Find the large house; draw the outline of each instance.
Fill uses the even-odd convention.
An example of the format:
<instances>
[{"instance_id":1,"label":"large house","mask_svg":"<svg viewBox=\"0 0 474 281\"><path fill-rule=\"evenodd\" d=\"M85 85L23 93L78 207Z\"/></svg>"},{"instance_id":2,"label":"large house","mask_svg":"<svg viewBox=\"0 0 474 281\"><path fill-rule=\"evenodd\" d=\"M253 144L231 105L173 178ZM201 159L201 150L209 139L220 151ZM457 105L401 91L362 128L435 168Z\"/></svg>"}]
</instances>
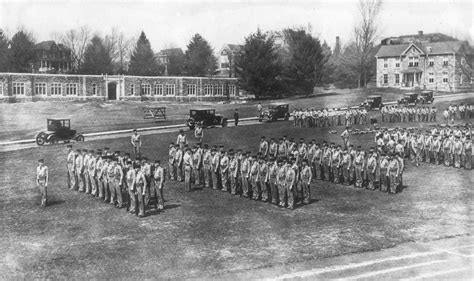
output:
<instances>
[{"instance_id":1,"label":"large house","mask_svg":"<svg viewBox=\"0 0 474 281\"><path fill-rule=\"evenodd\" d=\"M219 52L218 61L218 67L216 70L216 75L223 77L236 77L235 66L235 58L237 54L241 51L242 45L229 44L225 44Z\"/></svg>"},{"instance_id":2,"label":"large house","mask_svg":"<svg viewBox=\"0 0 474 281\"><path fill-rule=\"evenodd\" d=\"M439 90L444 91L458 91L473 88L473 82L472 72L473 60L471 49L467 42L458 40L440 33L424 34L421 30L418 34L387 38L382 40L380 48L376 54L377 65L377 87L387 87L417 89Z\"/></svg>"},{"instance_id":3,"label":"large house","mask_svg":"<svg viewBox=\"0 0 474 281\"><path fill-rule=\"evenodd\" d=\"M41 42L35 45L34 52L33 71L39 73L69 73L72 69L72 59L71 50L62 44L58 44L54 41L50 40Z\"/></svg>"}]
</instances>

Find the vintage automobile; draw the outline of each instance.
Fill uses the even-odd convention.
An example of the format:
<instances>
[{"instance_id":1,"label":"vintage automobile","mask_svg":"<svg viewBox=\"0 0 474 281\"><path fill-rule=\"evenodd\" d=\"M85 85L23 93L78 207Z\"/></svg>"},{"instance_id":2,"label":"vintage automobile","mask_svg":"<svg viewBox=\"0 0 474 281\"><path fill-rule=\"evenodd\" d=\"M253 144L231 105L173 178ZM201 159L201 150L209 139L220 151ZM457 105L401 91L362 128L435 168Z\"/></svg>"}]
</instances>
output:
<instances>
[{"instance_id":1,"label":"vintage automobile","mask_svg":"<svg viewBox=\"0 0 474 281\"><path fill-rule=\"evenodd\" d=\"M367 97L366 101L365 101L358 106L364 108L365 108L368 110L376 109L380 109L383 107L382 98L380 95L373 95Z\"/></svg>"},{"instance_id":2,"label":"vintage automobile","mask_svg":"<svg viewBox=\"0 0 474 281\"><path fill-rule=\"evenodd\" d=\"M415 104L415 106L418 102L418 94L416 93L405 93L402 98L399 99L398 102L399 105L406 105Z\"/></svg>"},{"instance_id":3,"label":"vintage automobile","mask_svg":"<svg viewBox=\"0 0 474 281\"><path fill-rule=\"evenodd\" d=\"M186 120L186 124L190 129L194 129L197 123L200 122L205 129L205 127L221 125L222 127L226 127L228 122L227 118L224 117L215 113L215 109L191 109L189 115L188 119Z\"/></svg>"},{"instance_id":4,"label":"vintage automobile","mask_svg":"<svg viewBox=\"0 0 474 281\"><path fill-rule=\"evenodd\" d=\"M266 120L270 122L275 121L279 118L283 118L284 120L288 120L290 115L289 112L289 104L285 103L273 103L268 106L268 109L262 111L260 115L259 117L258 115L259 121L260 123L261 121Z\"/></svg>"},{"instance_id":5,"label":"vintage automobile","mask_svg":"<svg viewBox=\"0 0 474 281\"><path fill-rule=\"evenodd\" d=\"M70 119L47 119L47 131L38 133L35 137L37 145L43 145L47 143L54 144L58 143L59 141L70 142L71 140L80 141L84 141L84 137L83 133L78 133L74 130L70 129Z\"/></svg>"},{"instance_id":6,"label":"vintage automobile","mask_svg":"<svg viewBox=\"0 0 474 281\"><path fill-rule=\"evenodd\" d=\"M418 99L418 102L424 104L429 103L433 103L434 99L433 95L433 91L422 91L421 90L420 95Z\"/></svg>"}]
</instances>

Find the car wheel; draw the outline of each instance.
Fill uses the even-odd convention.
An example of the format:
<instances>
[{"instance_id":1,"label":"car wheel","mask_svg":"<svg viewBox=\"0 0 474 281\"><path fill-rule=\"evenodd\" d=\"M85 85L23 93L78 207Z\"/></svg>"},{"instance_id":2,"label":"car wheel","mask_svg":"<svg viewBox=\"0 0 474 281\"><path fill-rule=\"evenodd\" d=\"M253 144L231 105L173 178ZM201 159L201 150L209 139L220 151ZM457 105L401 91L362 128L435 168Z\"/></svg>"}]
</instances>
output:
<instances>
[{"instance_id":1,"label":"car wheel","mask_svg":"<svg viewBox=\"0 0 474 281\"><path fill-rule=\"evenodd\" d=\"M190 129L194 129L195 125L195 121L193 119L189 119L186 123L187 123L187 125Z\"/></svg>"},{"instance_id":2,"label":"car wheel","mask_svg":"<svg viewBox=\"0 0 474 281\"><path fill-rule=\"evenodd\" d=\"M84 136L82 135L80 135L76 137L76 141L79 142L83 142L84 140Z\"/></svg>"},{"instance_id":3,"label":"car wheel","mask_svg":"<svg viewBox=\"0 0 474 281\"><path fill-rule=\"evenodd\" d=\"M46 141L44 135L45 134L41 134L39 135L38 135L36 139L36 143L41 146L42 145L44 145L45 141Z\"/></svg>"},{"instance_id":4,"label":"car wheel","mask_svg":"<svg viewBox=\"0 0 474 281\"><path fill-rule=\"evenodd\" d=\"M222 127L227 127L227 122L228 124L227 119L224 118L222 121Z\"/></svg>"},{"instance_id":5,"label":"car wheel","mask_svg":"<svg viewBox=\"0 0 474 281\"><path fill-rule=\"evenodd\" d=\"M56 137L55 136L51 136L49 139L49 143L52 144L57 144L58 141Z\"/></svg>"}]
</instances>

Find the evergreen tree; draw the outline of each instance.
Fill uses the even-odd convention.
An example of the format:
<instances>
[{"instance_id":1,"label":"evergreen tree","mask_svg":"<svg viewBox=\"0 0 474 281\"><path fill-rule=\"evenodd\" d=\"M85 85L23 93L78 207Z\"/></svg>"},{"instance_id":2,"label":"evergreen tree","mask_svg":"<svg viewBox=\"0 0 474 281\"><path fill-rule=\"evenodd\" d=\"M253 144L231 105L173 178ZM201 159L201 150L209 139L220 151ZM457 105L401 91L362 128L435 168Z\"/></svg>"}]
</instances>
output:
<instances>
[{"instance_id":1,"label":"evergreen tree","mask_svg":"<svg viewBox=\"0 0 474 281\"><path fill-rule=\"evenodd\" d=\"M9 44L8 39L1 29L0 30L0 72L7 72L9 71L10 61L10 49L8 48Z\"/></svg>"},{"instance_id":2,"label":"evergreen tree","mask_svg":"<svg viewBox=\"0 0 474 281\"><path fill-rule=\"evenodd\" d=\"M20 30L12 37L10 53L11 57L10 64L10 71L15 72L31 72L34 55L34 48L35 44L32 35L26 32L27 31Z\"/></svg>"},{"instance_id":3,"label":"evergreen tree","mask_svg":"<svg viewBox=\"0 0 474 281\"><path fill-rule=\"evenodd\" d=\"M187 75L192 76L204 76L212 74L216 70L217 60L213 53L213 50L208 42L199 34L195 34L187 46L187 49L185 53L184 69Z\"/></svg>"},{"instance_id":4,"label":"evergreen tree","mask_svg":"<svg viewBox=\"0 0 474 281\"><path fill-rule=\"evenodd\" d=\"M84 61L81 66L80 73L87 74L111 74L113 70L112 60L104 44L102 39L98 36L94 36L91 41L86 48L84 55Z\"/></svg>"},{"instance_id":5,"label":"evergreen tree","mask_svg":"<svg viewBox=\"0 0 474 281\"><path fill-rule=\"evenodd\" d=\"M314 38L303 29L298 30L290 29L283 30L283 32L287 45L284 51L286 59L284 59L284 65L282 77L288 92L294 95L303 94L307 95L313 93L314 88L317 83L321 82L324 69L324 65L327 61L320 43L318 39Z\"/></svg>"},{"instance_id":6,"label":"evergreen tree","mask_svg":"<svg viewBox=\"0 0 474 281\"><path fill-rule=\"evenodd\" d=\"M281 72L281 63L274 41L274 36L262 33L259 29L257 32L249 35L245 40L245 44L242 48L241 53L236 56L236 72L240 78L241 88L256 96L257 98L273 96L277 96L281 94L281 81L278 79Z\"/></svg>"},{"instance_id":7,"label":"evergreen tree","mask_svg":"<svg viewBox=\"0 0 474 281\"><path fill-rule=\"evenodd\" d=\"M155 55L152 49L149 41L146 36L144 32L142 31L134 49L132 54L131 54L129 67L128 74L132 75L143 76L156 76L161 74L162 70L155 58Z\"/></svg>"}]
</instances>

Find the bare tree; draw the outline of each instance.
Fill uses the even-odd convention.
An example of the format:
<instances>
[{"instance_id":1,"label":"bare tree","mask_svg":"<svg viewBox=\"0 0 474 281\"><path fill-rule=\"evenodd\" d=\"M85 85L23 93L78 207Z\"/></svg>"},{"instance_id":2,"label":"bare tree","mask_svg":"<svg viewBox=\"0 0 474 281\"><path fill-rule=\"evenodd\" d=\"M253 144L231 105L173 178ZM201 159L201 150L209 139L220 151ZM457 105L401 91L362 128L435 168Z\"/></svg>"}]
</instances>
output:
<instances>
[{"instance_id":1,"label":"bare tree","mask_svg":"<svg viewBox=\"0 0 474 281\"><path fill-rule=\"evenodd\" d=\"M113 28L110 33L107 34L104 38L104 42L106 49L108 53L112 59L114 66L114 73L124 73L127 69L128 62L130 57L130 54L134 40L126 37L123 32L117 30L117 28Z\"/></svg>"},{"instance_id":2,"label":"bare tree","mask_svg":"<svg viewBox=\"0 0 474 281\"><path fill-rule=\"evenodd\" d=\"M84 53L89 42L92 36L92 32L88 26L83 26L76 29L72 29L63 34L55 34L54 38L57 38L57 41L62 44L71 49L73 65L74 72L81 68L84 58Z\"/></svg>"},{"instance_id":3,"label":"bare tree","mask_svg":"<svg viewBox=\"0 0 474 281\"><path fill-rule=\"evenodd\" d=\"M359 6L358 6L361 18L358 24L354 29L354 37L356 49L355 49L358 60L358 68L359 76L358 87L365 87L367 82L370 77L371 65L373 65L375 44L374 43L377 37L377 19L382 7L382 0L359 0Z\"/></svg>"}]
</instances>

